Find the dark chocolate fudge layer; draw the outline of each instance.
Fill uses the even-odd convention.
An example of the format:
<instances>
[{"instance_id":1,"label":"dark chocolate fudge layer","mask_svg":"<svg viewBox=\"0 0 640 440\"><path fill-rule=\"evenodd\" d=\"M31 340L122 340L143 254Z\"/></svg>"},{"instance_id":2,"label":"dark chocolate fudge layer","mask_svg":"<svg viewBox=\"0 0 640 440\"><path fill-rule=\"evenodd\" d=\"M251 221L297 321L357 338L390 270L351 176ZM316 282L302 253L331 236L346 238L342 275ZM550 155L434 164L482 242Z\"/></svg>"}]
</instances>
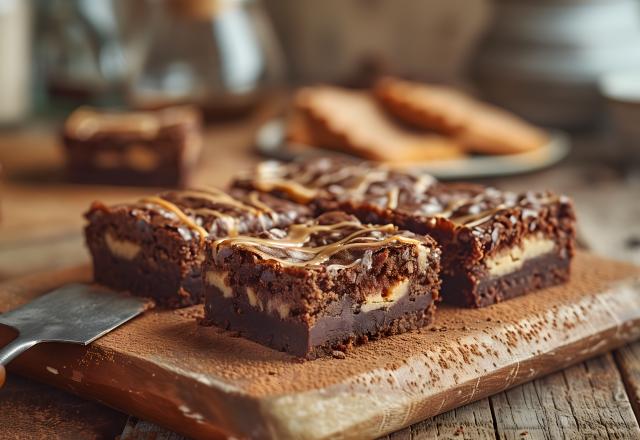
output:
<instances>
[{"instance_id":1,"label":"dark chocolate fudge layer","mask_svg":"<svg viewBox=\"0 0 640 440\"><path fill-rule=\"evenodd\" d=\"M107 206L98 202L93 204L86 216L89 222L85 229L86 241L93 258L95 280L110 287L153 298L161 306L176 307L185 306L201 302L202 292L201 266L204 258L204 243L206 239L224 237L286 226L296 221L303 221L310 217L310 210L306 207L265 194L250 191L234 190L227 192L212 188L174 191L143 199L136 203Z\"/></svg>"},{"instance_id":2,"label":"dark chocolate fudge layer","mask_svg":"<svg viewBox=\"0 0 640 440\"><path fill-rule=\"evenodd\" d=\"M195 108L182 106L153 111L137 112L106 112L83 107L72 113L65 123L63 138L67 154L67 168L70 179L75 182L129 185L180 187L187 185L191 172L199 158L202 142L201 115Z\"/></svg>"},{"instance_id":3,"label":"dark chocolate fudge layer","mask_svg":"<svg viewBox=\"0 0 640 440\"><path fill-rule=\"evenodd\" d=\"M567 281L575 244L575 217L571 201L566 197L547 192L531 192L517 194L473 184L443 183L426 174L393 170L367 163L355 163L324 158L287 164L273 161L261 163L251 176L236 179L232 185L273 193L294 200L312 200L318 211L340 209L355 215L365 223L392 223L403 229L434 236L443 250L443 297L445 301L463 306L480 307L531 291Z\"/></svg>"},{"instance_id":4,"label":"dark chocolate fudge layer","mask_svg":"<svg viewBox=\"0 0 640 440\"><path fill-rule=\"evenodd\" d=\"M341 212L330 212L309 222L250 236L240 236L208 242L203 276L205 285L205 318L212 323L239 332L245 337L296 356L310 358L374 338L404 332L431 323L439 290L440 252L434 240L399 229L391 225L364 225L353 217Z\"/></svg>"}]
</instances>

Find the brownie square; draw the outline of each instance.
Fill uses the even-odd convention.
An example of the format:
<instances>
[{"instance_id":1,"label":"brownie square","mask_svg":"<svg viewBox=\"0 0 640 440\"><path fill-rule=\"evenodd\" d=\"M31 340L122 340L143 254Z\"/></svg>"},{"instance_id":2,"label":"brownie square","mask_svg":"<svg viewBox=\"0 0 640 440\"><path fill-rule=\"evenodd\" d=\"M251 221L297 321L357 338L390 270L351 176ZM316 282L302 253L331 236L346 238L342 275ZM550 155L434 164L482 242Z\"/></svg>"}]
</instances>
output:
<instances>
[{"instance_id":1,"label":"brownie square","mask_svg":"<svg viewBox=\"0 0 640 440\"><path fill-rule=\"evenodd\" d=\"M250 175L238 177L233 183L233 187L250 188L275 194L292 200L309 201L318 212L339 209L355 215L363 222L383 224L392 223L403 229L435 237L442 250L442 294L445 302L470 307L481 307L545 287L561 283L568 279L575 245L575 215L571 201L567 197L548 192L531 192L517 194L478 185L459 183L443 183L424 173L394 170L368 163L320 158L290 163L271 161L260 164Z\"/></svg>"},{"instance_id":2,"label":"brownie square","mask_svg":"<svg viewBox=\"0 0 640 440\"><path fill-rule=\"evenodd\" d=\"M202 287L201 268L204 257L204 244L206 240L286 226L296 221L303 221L311 216L310 208L265 194L250 191L234 190L227 192L212 188L167 192L132 203L108 206L96 201L85 215L88 221L85 231L86 241L93 259L95 281L119 290L127 290L134 294L153 298L159 305L167 307L180 307L199 303L202 299Z\"/></svg>"},{"instance_id":3,"label":"brownie square","mask_svg":"<svg viewBox=\"0 0 640 440\"><path fill-rule=\"evenodd\" d=\"M187 185L190 175L198 160L202 145L201 115L194 107L182 106L152 111L120 112L98 110L84 107L78 109L69 116L64 127L63 138L67 156L67 171L70 180L80 183L88 183L172 187L183 187Z\"/></svg>"},{"instance_id":4,"label":"brownie square","mask_svg":"<svg viewBox=\"0 0 640 440\"><path fill-rule=\"evenodd\" d=\"M440 252L435 241L430 238L403 231L392 225L364 225L354 217L341 212L330 212L308 222L249 236L240 236L208 242L203 273L205 288L205 317L209 322L238 332L244 337L299 357L313 358L336 349L343 350L352 344L421 327L431 322L439 296Z\"/></svg>"}]
</instances>

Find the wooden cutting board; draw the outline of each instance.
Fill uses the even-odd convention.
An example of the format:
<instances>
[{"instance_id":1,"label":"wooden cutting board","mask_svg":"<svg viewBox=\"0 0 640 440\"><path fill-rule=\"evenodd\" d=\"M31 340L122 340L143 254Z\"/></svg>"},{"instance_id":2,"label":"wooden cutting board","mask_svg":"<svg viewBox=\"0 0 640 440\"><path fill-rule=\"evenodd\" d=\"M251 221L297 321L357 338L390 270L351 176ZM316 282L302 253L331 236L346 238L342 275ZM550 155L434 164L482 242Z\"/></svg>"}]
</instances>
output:
<instances>
[{"instance_id":1,"label":"wooden cutting board","mask_svg":"<svg viewBox=\"0 0 640 440\"><path fill-rule=\"evenodd\" d=\"M345 359L327 358L304 363L216 328L199 326L193 319L202 309L197 307L176 311L150 311L87 347L44 343L21 356L11 365L11 370L102 402L181 433L198 438L224 437L281 438L374 437L389 433L426 418L482 398L604 352L640 337L640 268L581 253L576 257L571 283L479 310L441 307L432 328L375 341L348 352ZM64 283L90 280L90 270L86 267L33 276L0 284L0 312L4 312ZM7 328L1 328L0 341L7 342L13 335Z\"/></svg>"}]
</instances>

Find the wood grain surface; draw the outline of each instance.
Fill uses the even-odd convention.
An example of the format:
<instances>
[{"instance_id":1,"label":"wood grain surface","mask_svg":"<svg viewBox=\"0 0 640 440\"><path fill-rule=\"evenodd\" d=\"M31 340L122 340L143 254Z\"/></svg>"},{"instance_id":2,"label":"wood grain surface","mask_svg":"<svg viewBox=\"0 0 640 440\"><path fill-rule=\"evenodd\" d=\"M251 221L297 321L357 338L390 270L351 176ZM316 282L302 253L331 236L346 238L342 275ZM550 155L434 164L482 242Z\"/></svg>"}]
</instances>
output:
<instances>
[{"instance_id":1,"label":"wood grain surface","mask_svg":"<svg viewBox=\"0 0 640 440\"><path fill-rule=\"evenodd\" d=\"M619 375L613 364L613 357L609 354L567 369L559 373L535 380L515 389L491 397L496 421L496 427L500 438L511 439L520 439L524 431L535 438L640 438L640 431Z\"/></svg>"},{"instance_id":2,"label":"wood grain surface","mask_svg":"<svg viewBox=\"0 0 640 440\"><path fill-rule=\"evenodd\" d=\"M17 440L40 439L56 440L103 439L113 439L122 432L122 427L127 419L126 415L117 411L72 395L63 391L41 385L12 374L1 392L0 405L0 438Z\"/></svg>"},{"instance_id":3,"label":"wood grain surface","mask_svg":"<svg viewBox=\"0 0 640 440\"><path fill-rule=\"evenodd\" d=\"M636 418L640 420L640 342L623 347L615 352L615 359L622 376L623 381L633 409L635 413Z\"/></svg>"},{"instance_id":4,"label":"wood grain surface","mask_svg":"<svg viewBox=\"0 0 640 440\"><path fill-rule=\"evenodd\" d=\"M323 359L304 363L213 327L197 326L191 317L198 310L152 311L92 344L89 348L59 344L42 345L16 359L13 370L88 397L191 436L206 437L226 435L289 438L325 438L340 433L346 437L379 436L440 413L483 398L609 350L640 336L640 270L634 266L613 262L582 253L576 259L571 283L476 311L442 307L433 328L381 340L354 349L343 359ZM88 269L79 268L0 284L0 312L13 307L63 283L91 279ZM567 385L595 395L597 390L615 393L615 387L594 388L580 382ZM621 409L601 415L614 421L626 418ZM476 417L473 408L461 410L459 417ZM509 432L508 418L505 414L504 431ZM7 332L1 333L5 341L13 336Z\"/></svg>"},{"instance_id":5,"label":"wood grain surface","mask_svg":"<svg viewBox=\"0 0 640 440\"><path fill-rule=\"evenodd\" d=\"M63 158L50 123L13 132L3 131L0 141L0 158L4 183L0 189L0 280L26 274L89 262L81 237L82 214L93 199L116 202L137 198L154 189L91 187L64 184L62 173ZM427 419L389 435L393 439L549 438L556 439L590 437L584 427L599 427L601 433L612 433L611 438L638 439L637 422L627 416L629 430L624 434L613 417L601 418L601 407L588 405L574 412L571 402L580 402L583 388L566 386L594 374L589 361L536 380L533 393L532 382ZM571 162L541 173L489 181L495 186L516 190L550 188L567 193L576 201L582 241L598 252L640 263L637 195L640 181L626 179L615 169L598 160L578 163ZM3 435L12 438L66 438L83 439L112 438L123 429L125 415L103 406L72 397L47 385L20 378L11 374L5 388L0 391L0 425ZM231 174L259 159L251 154L251 143L255 129L264 117L258 116L252 120L219 125L208 132L198 183L222 185ZM603 394L597 404L603 406L624 407L628 400L636 413L636 418L640 417L640 341L623 347L613 352L614 363L604 360L603 366L614 390L625 388L627 397L620 393ZM29 299L28 293L39 294L54 284L67 282L77 277L77 269L25 277L20 281L1 284L0 302L5 309L13 308ZM121 437L128 439L179 439L177 435L143 420L131 418ZM574 138L574 156L590 149L600 154L604 147L601 139L590 136L587 141ZM499 424L496 414L518 414ZM161 425L184 431L157 418L150 418ZM551 406L554 398L562 399L566 405ZM555 427L540 431L539 426Z\"/></svg>"}]
</instances>

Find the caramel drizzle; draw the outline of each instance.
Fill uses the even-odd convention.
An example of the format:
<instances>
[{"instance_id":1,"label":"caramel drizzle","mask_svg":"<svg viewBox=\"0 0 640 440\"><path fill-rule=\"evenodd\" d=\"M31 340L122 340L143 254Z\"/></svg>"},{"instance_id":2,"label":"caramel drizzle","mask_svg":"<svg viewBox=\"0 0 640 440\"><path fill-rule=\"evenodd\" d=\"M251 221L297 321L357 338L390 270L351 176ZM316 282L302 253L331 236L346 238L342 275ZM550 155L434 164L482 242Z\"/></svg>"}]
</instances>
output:
<instances>
[{"instance_id":1,"label":"caramel drizzle","mask_svg":"<svg viewBox=\"0 0 640 440\"><path fill-rule=\"evenodd\" d=\"M461 199L452 202L448 204L442 212L438 214L438 217L449 219L457 209L461 207L470 202L470 200L466 199Z\"/></svg>"},{"instance_id":2,"label":"caramel drizzle","mask_svg":"<svg viewBox=\"0 0 640 440\"><path fill-rule=\"evenodd\" d=\"M206 189L196 189L183 191L177 194L179 198L184 199L189 197L208 200L215 204L225 205L233 207L241 211L257 215L263 212L273 216L274 211L268 206L260 201L257 193L253 192L249 194L249 200L254 206L249 205L235 199L228 194L216 188L208 188ZM175 204L156 196L152 196L141 199L139 203L147 203L155 205L173 213L182 222L190 229L198 233L201 245L210 233ZM227 226L229 236L238 234L238 220L232 216L211 208L202 207L200 208L189 208L196 215L211 215L218 219L222 220Z\"/></svg>"},{"instance_id":3,"label":"caramel drizzle","mask_svg":"<svg viewBox=\"0 0 640 440\"><path fill-rule=\"evenodd\" d=\"M183 191L178 194L182 199L190 197L205 199L210 201L215 204L219 204L228 205L236 208L239 210L255 214L260 213L261 209L257 209L255 206L251 206L235 199L228 194L216 188L208 188L204 189L195 189ZM270 213L271 209L267 207L266 211Z\"/></svg>"},{"instance_id":4,"label":"caramel drizzle","mask_svg":"<svg viewBox=\"0 0 640 440\"><path fill-rule=\"evenodd\" d=\"M392 209L393 209L397 208L399 199L399 190L397 187L393 187L388 193L387 197L388 201L387 204L387 208Z\"/></svg>"},{"instance_id":5,"label":"caramel drizzle","mask_svg":"<svg viewBox=\"0 0 640 440\"><path fill-rule=\"evenodd\" d=\"M249 193L248 198L250 203L262 211L266 213L273 214L275 213L272 208L267 205L260 200L259 197L259 193L253 191Z\"/></svg>"},{"instance_id":6,"label":"caramel drizzle","mask_svg":"<svg viewBox=\"0 0 640 440\"><path fill-rule=\"evenodd\" d=\"M508 208L508 205L500 204L494 208L488 209L476 214L472 214L464 216L452 218L451 220L455 223L461 225L471 228L482 224L490 220L494 214L503 209Z\"/></svg>"},{"instance_id":7,"label":"caramel drizzle","mask_svg":"<svg viewBox=\"0 0 640 440\"><path fill-rule=\"evenodd\" d=\"M198 233L200 237L200 242L202 245L209 234L204 228L196 223L193 219L188 216L178 207L174 204L157 196L150 196L143 199L139 202L153 204L159 206L175 214L177 218L181 221L190 229Z\"/></svg>"},{"instance_id":8,"label":"caramel drizzle","mask_svg":"<svg viewBox=\"0 0 640 440\"><path fill-rule=\"evenodd\" d=\"M392 235L384 239L378 239L374 237L362 237L362 235L374 232L390 233L397 230L395 226L390 224L378 226L374 225L363 225L355 221L345 221L330 225L320 225L311 223L292 225L286 237L282 239L272 239L249 236L240 236L218 240L213 244L216 254L221 245L230 246L238 246L253 252L267 260L274 260L284 265L300 267L304 266L319 265L327 261L334 255L344 250L358 248L376 248L394 242L402 242L412 244L423 244L419 240L397 234ZM359 229L338 240L327 245L315 246L305 246L313 234L324 231L336 231L349 227L354 227ZM266 248L284 250L294 250L311 258L301 261L294 261L276 256L260 248Z\"/></svg>"},{"instance_id":9,"label":"caramel drizzle","mask_svg":"<svg viewBox=\"0 0 640 440\"><path fill-rule=\"evenodd\" d=\"M390 170L383 166L369 168L357 165L341 167L333 171L317 176L315 170L309 169L292 178L287 176L289 169L287 165L271 162L264 162L257 167L257 176L253 182L256 188L262 191L283 190L300 202L308 202L318 195L319 190L350 178L353 179L349 186L343 185L345 192L352 197L364 197L373 184L386 182L390 176ZM415 180L413 184L413 192L422 193L436 181L431 175L421 173L408 175ZM400 191L399 186L392 186L389 192L388 207L396 208Z\"/></svg>"},{"instance_id":10,"label":"caramel drizzle","mask_svg":"<svg viewBox=\"0 0 640 440\"><path fill-rule=\"evenodd\" d=\"M203 215L211 215L225 223L227 227L227 231L229 235L236 235L238 232L238 220L231 216L220 211L208 208L199 208L194 210L193 210L196 214Z\"/></svg>"},{"instance_id":11,"label":"caramel drizzle","mask_svg":"<svg viewBox=\"0 0 640 440\"><path fill-rule=\"evenodd\" d=\"M517 203L513 205L502 203L494 207L475 214L471 214L463 216L450 218L451 216L456 209L468 203L473 203L476 198L470 200L462 200L454 204L439 216L451 219L455 224L471 228L478 226L490 220L494 214L502 210L516 207ZM541 200L540 203L545 204L550 203L554 203L560 200L558 196L553 196L551 197L547 197Z\"/></svg>"},{"instance_id":12,"label":"caramel drizzle","mask_svg":"<svg viewBox=\"0 0 640 440\"><path fill-rule=\"evenodd\" d=\"M283 179L267 179L265 178L254 182L256 189L265 192L270 192L276 190L281 190L293 197L295 201L305 203L310 201L317 195L318 191L295 182Z\"/></svg>"}]
</instances>

